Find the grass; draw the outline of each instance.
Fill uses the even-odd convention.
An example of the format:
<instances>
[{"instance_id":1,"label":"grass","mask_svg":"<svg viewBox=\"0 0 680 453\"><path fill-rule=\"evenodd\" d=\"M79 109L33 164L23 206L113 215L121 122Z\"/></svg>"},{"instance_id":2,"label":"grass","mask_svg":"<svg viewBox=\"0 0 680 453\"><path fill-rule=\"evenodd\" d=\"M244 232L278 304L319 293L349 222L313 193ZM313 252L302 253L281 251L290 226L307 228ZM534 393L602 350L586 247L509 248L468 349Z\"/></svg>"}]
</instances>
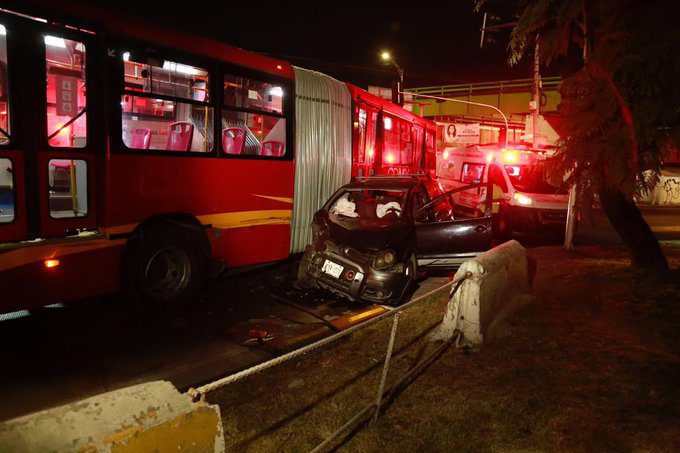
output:
<instances>
[{"instance_id":1,"label":"grass","mask_svg":"<svg viewBox=\"0 0 680 453\"><path fill-rule=\"evenodd\" d=\"M537 301L508 319L504 338L469 355L450 349L395 400L375 425L368 425L340 448L352 451L680 451L680 280L678 271L660 275L631 270L623 247L602 247L581 247L571 254L558 247L539 247L529 251L539 264L534 290ZM230 450L267 451L307 451L374 398L390 325L382 322L337 347L272 370L211 395L210 400L221 404L227 445ZM413 313L405 313L400 328L399 349L440 318L444 304L439 300ZM393 381L414 362L418 347L411 347L394 365L389 373ZM680 266L680 248L666 244L665 252L673 268Z\"/></svg>"}]
</instances>

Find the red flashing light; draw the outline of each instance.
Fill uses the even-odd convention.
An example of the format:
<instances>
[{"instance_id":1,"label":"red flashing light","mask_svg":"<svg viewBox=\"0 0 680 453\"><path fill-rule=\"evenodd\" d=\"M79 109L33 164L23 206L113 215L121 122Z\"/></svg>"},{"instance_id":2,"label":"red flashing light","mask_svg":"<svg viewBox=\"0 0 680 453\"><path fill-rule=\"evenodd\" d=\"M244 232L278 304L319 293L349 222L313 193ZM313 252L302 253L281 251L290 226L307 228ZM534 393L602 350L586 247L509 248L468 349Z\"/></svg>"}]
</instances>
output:
<instances>
[{"instance_id":1,"label":"red flashing light","mask_svg":"<svg viewBox=\"0 0 680 453\"><path fill-rule=\"evenodd\" d=\"M395 159L393 154L392 153L388 153L386 157L386 162L389 163L394 163Z\"/></svg>"},{"instance_id":2,"label":"red flashing light","mask_svg":"<svg viewBox=\"0 0 680 453\"><path fill-rule=\"evenodd\" d=\"M60 261L57 259L49 259L44 261L44 266L49 269L52 268L58 267L60 265Z\"/></svg>"}]
</instances>

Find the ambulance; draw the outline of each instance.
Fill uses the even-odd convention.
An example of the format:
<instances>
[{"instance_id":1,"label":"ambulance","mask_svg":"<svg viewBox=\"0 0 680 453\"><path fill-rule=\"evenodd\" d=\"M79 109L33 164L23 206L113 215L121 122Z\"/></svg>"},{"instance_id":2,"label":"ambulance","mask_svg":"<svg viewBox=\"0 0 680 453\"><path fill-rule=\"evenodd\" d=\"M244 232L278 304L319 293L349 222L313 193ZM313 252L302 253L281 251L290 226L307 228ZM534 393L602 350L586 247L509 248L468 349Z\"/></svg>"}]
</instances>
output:
<instances>
[{"instance_id":1,"label":"ambulance","mask_svg":"<svg viewBox=\"0 0 680 453\"><path fill-rule=\"evenodd\" d=\"M509 145L507 149L495 143L484 145L470 145L466 147L446 147L437 154L437 175L440 183L447 191L464 185L491 182L494 188L493 205L494 232L500 239L507 239L514 236L539 236L559 237L564 234L568 203L568 192L564 189L556 187L547 181L545 164L554 151L547 149L532 149L530 145L520 144ZM480 212L486 196L485 187L474 191L464 191L457 194L456 205L458 209Z\"/></svg>"}]
</instances>

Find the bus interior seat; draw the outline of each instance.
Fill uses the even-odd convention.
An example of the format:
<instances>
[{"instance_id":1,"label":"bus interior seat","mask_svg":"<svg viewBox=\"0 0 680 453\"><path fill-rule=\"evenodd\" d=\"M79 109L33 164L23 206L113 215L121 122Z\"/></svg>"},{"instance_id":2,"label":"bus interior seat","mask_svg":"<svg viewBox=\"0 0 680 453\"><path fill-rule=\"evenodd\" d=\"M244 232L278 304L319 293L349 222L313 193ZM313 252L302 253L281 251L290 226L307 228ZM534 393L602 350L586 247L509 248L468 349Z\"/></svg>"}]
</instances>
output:
<instances>
[{"instance_id":1,"label":"bus interior seat","mask_svg":"<svg viewBox=\"0 0 680 453\"><path fill-rule=\"evenodd\" d=\"M240 155L243 150L245 139L246 134L244 128L233 127L231 128L227 128L222 130L222 145L223 149L226 154L236 155Z\"/></svg>"},{"instance_id":2,"label":"bus interior seat","mask_svg":"<svg viewBox=\"0 0 680 453\"><path fill-rule=\"evenodd\" d=\"M194 127L192 123L183 121L175 122L168 125L168 137L166 146L166 150L179 151L189 151L192 142Z\"/></svg>"},{"instance_id":3,"label":"bus interior seat","mask_svg":"<svg viewBox=\"0 0 680 453\"><path fill-rule=\"evenodd\" d=\"M150 149L151 129L147 128L135 128L133 132L131 139L130 147L133 149Z\"/></svg>"},{"instance_id":4,"label":"bus interior seat","mask_svg":"<svg viewBox=\"0 0 680 453\"><path fill-rule=\"evenodd\" d=\"M261 155L266 156L281 157L284 153L285 147L284 143L280 141L275 141L266 141L262 143L262 148Z\"/></svg>"}]
</instances>

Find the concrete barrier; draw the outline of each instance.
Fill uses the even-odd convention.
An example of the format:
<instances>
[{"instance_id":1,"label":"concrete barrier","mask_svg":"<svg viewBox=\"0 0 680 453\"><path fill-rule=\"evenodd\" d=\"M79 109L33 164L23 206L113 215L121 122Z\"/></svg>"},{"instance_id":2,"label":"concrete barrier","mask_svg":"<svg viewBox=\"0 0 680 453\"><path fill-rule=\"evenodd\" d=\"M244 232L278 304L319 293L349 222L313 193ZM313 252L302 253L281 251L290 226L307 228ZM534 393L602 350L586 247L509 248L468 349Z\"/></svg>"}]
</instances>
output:
<instances>
[{"instance_id":1,"label":"concrete barrier","mask_svg":"<svg viewBox=\"0 0 680 453\"><path fill-rule=\"evenodd\" d=\"M180 393L167 381L157 381L120 389L62 406L38 412L4 422L0 426L0 452L32 452L36 451L67 452L83 451L92 452L121 452L162 451L224 452L224 440L219 408L202 402L195 403L186 395Z\"/></svg>"},{"instance_id":2,"label":"concrete barrier","mask_svg":"<svg viewBox=\"0 0 680 453\"><path fill-rule=\"evenodd\" d=\"M529 263L524 249L517 241L512 240L494 248L471 260L464 262L455 274L454 281L462 281L459 288L450 299L442 325L436 335L437 339L449 339L456 329L463 333L463 343L475 346L493 340L498 333L498 329L502 322L510 313L531 300L530 289Z\"/></svg>"}]
</instances>

